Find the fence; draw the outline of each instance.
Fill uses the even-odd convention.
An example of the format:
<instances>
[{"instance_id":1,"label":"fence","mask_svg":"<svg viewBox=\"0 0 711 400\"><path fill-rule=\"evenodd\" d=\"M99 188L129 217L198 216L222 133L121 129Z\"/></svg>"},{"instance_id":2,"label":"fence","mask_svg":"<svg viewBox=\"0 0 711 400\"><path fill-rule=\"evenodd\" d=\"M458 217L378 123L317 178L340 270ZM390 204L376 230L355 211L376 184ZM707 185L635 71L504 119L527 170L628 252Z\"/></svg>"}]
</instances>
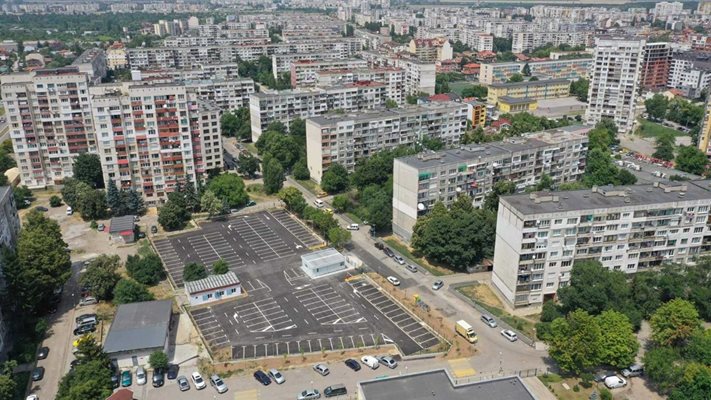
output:
<instances>
[{"instance_id":1,"label":"fence","mask_svg":"<svg viewBox=\"0 0 711 400\"><path fill-rule=\"evenodd\" d=\"M477 283L475 280L471 282L467 282L452 284L449 286L449 290L454 293L457 297L466 302L483 314L491 315L491 312L457 290L458 288L471 285ZM528 345L535 348L536 344L535 340L523 334L500 318L497 319L497 324L504 329L508 329L516 332L519 340Z\"/></svg>"},{"instance_id":2,"label":"fence","mask_svg":"<svg viewBox=\"0 0 711 400\"><path fill-rule=\"evenodd\" d=\"M550 371L546 368L532 368L534 369L516 370L503 370L492 372L486 372L478 373L477 375L464 378L452 378L455 386L495 379L504 377L519 376L520 378L524 378L543 375Z\"/></svg>"}]
</instances>

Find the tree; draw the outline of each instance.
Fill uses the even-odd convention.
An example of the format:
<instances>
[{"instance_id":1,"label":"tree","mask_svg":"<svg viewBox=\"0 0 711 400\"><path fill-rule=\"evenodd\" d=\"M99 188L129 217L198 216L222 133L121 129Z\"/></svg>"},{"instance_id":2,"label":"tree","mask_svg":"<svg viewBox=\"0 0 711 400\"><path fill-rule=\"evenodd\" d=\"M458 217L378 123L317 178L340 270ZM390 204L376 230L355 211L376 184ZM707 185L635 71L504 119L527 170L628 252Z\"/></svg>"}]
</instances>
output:
<instances>
[{"instance_id":1,"label":"tree","mask_svg":"<svg viewBox=\"0 0 711 400\"><path fill-rule=\"evenodd\" d=\"M462 97L474 97L482 99L488 97L488 89L486 86L476 85L472 85L467 87L462 90Z\"/></svg>"},{"instance_id":2,"label":"tree","mask_svg":"<svg viewBox=\"0 0 711 400\"><path fill-rule=\"evenodd\" d=\"M360 201L361 207L359 208L358 215L369 223L376 231L380 231L388 229L392 223L392 195L383 187L376 185L371 185L362 190L360 197Z\"/></svg>"},{"instance_id":3,"label":"tree","mask_svg":"<svg viewBox=\"0 0 711 400\"><path fill-rule=\"evenodd\" d=\"M398 106L397 102L395 100L387 98L385 102L385 107L388 109L397 108Z\"/></svg>"},{"instance_id":4,"label":"tree","mask_svg":"<svg viewBox=\"0 0 711 400\"><path fill-rule=\"evenodd\" d=\"M77 204L77 209L80 213L82 218L85 220L93 220L102 219L106 216L107 212L106 196L103 190L91 190L84 193L79 197Z\"/></svg>"},{"instance_id":5,"label":"tree","mask_svg":"<svg viewBox=\"0 0 711 400\"><path fill-rule=\"evenodd\" d=\"M161 369L165 370L168 366L168 361L169 363L168 357L165 352L160 350L156 350L149 355L149 362L150 366L154 369Z\"/></svg>"},{"instance_id":6,"label":"tree","mask_svg":"<svg viewBox=\"0 0 711 400\"><path fill-rule=\"evenodd\" d=\"M259 159L247 153L243 153L238 159L237 170L240 174L246 175L250 177L254 177L256 173L260 171Z\"/></svg>"},{"instance_id":7,"label":"tree","mask_svg":"<svg viewBox=\"0 0 711 400\"><path fill-rule=\"evenodd\" d=\"M683 370L679 365L678 361L680 357L676 349L669 347L657 347L645 352L643 359L645 373L656 385L661 393L668 393L672 388L676 387L681 380L683 375Z\"/></svg>"},{"instance_id":8,"label":"tree","mask_svg":"<svg viewBox=\"0 0 711 400\"><path fill-rule=\"evenodd\" d=\"M135 189L131 188L130 190L121 192L125 197L126 208L129 214L136 215L143 215L146 211L145 205L142 197ZM187 187L192 187L191 185Z\"/></svg>"},{"instance_id":9,"label":"tree","mask_svg":"<svg viewBox=\"0 0 711 400\"><path fill-rule=\"evenodd\" d=\"M229 111L223 113L220 119L220 123L221 129L222 134L229 137L233 137L237 136L240 125L240 121L235 114Z\"/></svg>"},{"instance_id":10,"label":"tree","mask_svg":"<svg viewBox=\"0 0 711 400\"><path fill-rule=\"evenodd\" d=\"M93 189L87 184L83 182L73 178L64 178L64 185L61 191L62 197L65 203L69 206L74 208L78 208L78 202L80 198L83 194L88 192Z\"/></svg>"},{"instance_id":11,"label":"tree","mask_svg":"<svg viewBox=\"0 0 711 400\"><path fill-rule=\"evenodd\" d=\"M652 329L652 339L657 343L661 345L677 345L689 338L701 327L701 322L697 311L693 304L686 300L680 299L674 299L660 306L650 318L650 325Z\"/></svg>"},{"instance_id":12,"label":"tree","mask_svg":"<svg viewBox=\"0 0 711 400\"><path fill-rule=\"evenodd\" d=\"M572 81L570 88L570 93L576 97L579 101L583 102L587 102L587 98L589 86L589 80L581 78L576 81Z\"/></svg>"},{"instance_id":13,"label":"tree","mask_svg":"<svg viewBox=\"0 0 711 400\"><path fill-rule=\"evenodd\" d=\"M669 397L669 400L707 400L711 391L711 368L707 365L697 364L693 363L686 367L683 380L672 392Z\"/></svg>"},{"instance_id":14,"label":"tree","mask_svg":"<svg viewBox=\"0 0 711 400\"><path fill-rule=\"evenodd\" d=\"M637 177L629 171L625 169L619 168L615 180L615 184L620 185L631 185L637 183Z\"/></svg>"},{"instance_id":15,"label":"tree","mask_svg":"<svg viewBox=\"0 0 711 400\"><path fill-rule=\"evenodd\" d=\"M664 119L666 115L669 102L665 96L661 94L655 94L652 98L645 100L644 104L645 104L646 111L650 118L659 121Z\"/></svg>"},{"instance_id":16,"label":"tree","mask_svg":"<svg viewBox=\"0 0 711 400\"><path fill-rule=\"evenodd\" d=\"M73 168L73 176L74 178L87 184L94 188L103 188L104 186L100 157L96 154L86 153L82 153L74 159Z\"/></svg>"},{"instance_id":17,"label":"tree","mask_svg":"<svg viewBox=\"0 0 711 400\"><path fill-rule=\"evenodd\" d=\"M685 172L700 175L704 173L708 160L708 159L704 152L693 146L680 146L677 155L675 162L678 169Z\"/></svg>"},{"instance_id":18,"label":"tree","mask_svg":"<svg viewBox=\"0 0 711 400\"><path fill-rule=\"evenodd\" d=\"M15 400L16 383L11 376L7 375L0 375L0 400Z\"/></svg>"},{"instance_id":19,"label":"tree","mask_svg":"<svg viewBox=\"0 0 711 400\"><path fill-rule=\"evenodd\" d=\"M92 260L86 269L85 273L80 276L80 284L90 288L93 295L100 300L110 300L113 294L114 288L121 278L116 271L120 265L120 259L118 255L106 255L104 254Z\"/></svg>"},{"instance_id":20,"label":"tree","mask_svg":"<svg viewBox=\"0 0 711 400\"><path fill-rule=\"evenodd\" d=\"M595 317L601 333L598 357L601 363L621 369L631 365L634 361L639 347L639 343L633 331L633 327L626 315L613 310L607 310Z\"/></svg>"},{"instance_id":21,"label":"tree","mask_svg":"<svg viewBox=\"0 0 711 400\"><path fill-rule=\"evenodd\" d=\"M549 353L563 371L579 374L598 364L602 333L593 316L582 310L577 310L570 313L564 318L558 318L551 323L549 346Z\"/></svg>"},{"instance_id":22,"label":"tree","mask_svg":"<svg viewBox=\"0 0 711 400\"><path fill-rule=\"evenodd\" d=\"M193 281L206 278L208 275L207 271L204 266L200 265L196 263L190 263L185 265L183 273L183 280L186 282Z\"/></svg>"},{"instance_id":23,"label":"tree","mask_svg":"<svg viewBox=\"0 0 711 400\"><path fill-rule=\"evenodd\" d=\"M208 217L211 218L218 215L223 215L226 213L227 209L226 205L210 190L206 190L203 195L201 201L201 209L208 213Z\"/></svg>"},{"instance_id":24,"label":"tree","mask_svg":"<svg viewBox=\"0 0 711 400\"><path fill-rule=\"evenodd\" d=\"M272 122L267 126L267 131L271 131L279 133L283 135L287 133L288 128L287 127L283 122L276 120Z\"/></svg>"},{"instance_id":25,"label":"tree","mask_svg":"<svg viewBox=\"0 0 711 400\"><path fill-rule=\"evenodd\" d=\"M136 281L142 284L151 286L155 285L166 277L162 262L158 255L152 253L142 257L139 255L129 255L125 264L128 275Z\"/></svg>"},{"instance_id":26,"label":"tree","mask_svg":"<svg viewBox=\"0 0 711 400\"><path fill-rule=\"evenodd\" d=\"M524 78L522 74L518 73L514 73L509 77L508 82L511 83L523 82L524 80Z\"/></svg>"},{"instance_id":27,"label":"tree","mask_svg":"<svg viewBox=\"0 0 711 400\"><path fill-rule=\"evenodd\" d=\"M32 197L32 192L27 186L23 185L19 186L13 188L13 197L17 208L20 209L26 208L29 204L29 201Z\"/></svg>"},{"instance_id":28,"label":"tree","mask_svg":"<svg viewBox=\"0 0 711 400\"><path fill-rule=\"evenodd\" d=\"M284 169L290 169L294 164L302 155L302 149L297 143L294 136L288 135L275 131L270 130L263 133L259 138L255 144L259 153L265 156L268 154L277 159ZM263 166L266 165L264 156L263 158Z\"/></svg>"},{"instance_id":29,"label":"tree","mask_svg":"<svg viewBox=\"0 0 711 400\"><path fill-rule=\"evenodd\" d=\"M505 181L500 181L494 184L490 193L486 195L483 203L482 208L488 210L495 212L498 210L499 198L501 196L515 193L515 183L506 179Z\"/></svg>"},{"instance_id":30,"label":"tree","mask_svg":"<svg viewBox=\"0 0 711 400\"><path fill-rule=\"evenodd\" d=\"M593 315L597 315L608 309L616 309L627 303L630 290L624 273L619 271L612 271L603 267L599 261L576 261L571 271L570 284L558 290L558 295L561 305L561 311L566 314L575 310L581 309Z\"/></svg>"},{"instance_id":31,"label":"tree","mask_svg":"<svg viewBox=\"0 0 711 400\"><path fill-rule=\"evenodd\" d=\"M334 163L324 172L321 181L321 188L330 194L344 191L348 186L349 181L348 178L348 173L345 167L340 164Z\"/></svg>"},{"instance_id":32,"label":"tree","mask_svg":"<svg viewBox=\"0 0 711 400\"><path fill-rule=\"evenodd\" d=\"M686 343L681 349L683 355L688 359L707 365L711 365L711 329L705 329L703 330L698 330L694 333L692 335Z\"/></svg>"},{"instance_id":33,"label":"tree","mask_svg":"<svg viewBox=\"0 0 711 400\"><path fill-rule=\"evenodd\" d=\"M583 177L583 182L588 186L598 185L601 186L611 184L615 184L619 172L613 163L608 151L598 148L594 148L588 152L586 164L586 171Z\"/></svg>"},{"instance_id":34,"label":"tree","mask_svg":"<svg viewBox=\"0 0 711 400\"><path fill-rule=\"evenodd\" d=\"M229 265L222 259L218 259L212 266L212 270L213 274L218 275L226 274L229 270Z\"/></svg>"},{"instance_id":35,"label":"tree","mask_svg":"<svg viewBox=\"0 0 711 400\"><path fill-rule=\"evenodd\" d=\"M147 290L146 286L139 283L131 279L121 279L116 285L114 289L114 304L125 304L137 302L151 301L155 297Z\"/></svg>"},{"instance_id":36,"label":"tree","mask_svg":"<svg viewBox=\"0 0 711 400\"><path fill-rule=\"evenodd\" d=\"M60 382L56 399L57 400L105 399L113 392L111 377L112 373L107 360L92 360L81 363L63 377Z\"/></svg>"},{"instance_id":37,"label":"tree","mask_svg":"<svg viewBox=\"0 0 711 400\"><path fill-rule=\"evenodd\" d=\"M54 208L59 207L62 205L62 199L58 196L54 195L50 197L50 206Z\"/></svg>"},{"instance_id":38,"label":"tree","mask_svg":"<svg viewBox=\"0 0 711 400\"><path fill-rule=\"evenodd\" d=\"M305 137L306 135L306 129L305 120L297 117L298 118L293 119L289 125L289 134L294 136Z\"/></svg>"},{"instance_id":39,"label":"tree","mask_svg":"<svg viewBox=\"0 0 711 400\"><path fill-rule=\"evenodd\" d=\"M282 188L284 179L284 169L277 159L272 157L265 157L263 161L264 168L263 169L263 178L265 193L270 194L276 193Z\"/></svg>"},{"instance_id":40,"label":"tree","mask_svg":"<svg viewBox=\"0 0 711 400\"><path fill-rule=\"evenodd\" d=\"M596 128L589 131L588 136L589 140L588 147L589 150L598 149L604 151L609 151L609 148L612 144L612 142L608 131L604 129L598 129Z\"/></svg>"},{"instance_id":41,"label":"tree","mask_svg":"<svg viewBox=\"0 0 711 400\"><path fill-rule=\"evenodd\" d=\"M298 180L306 180L310 179L310 173L307 166L306 160L304 158L300 158L295 164L292 171L293 177Z\"/></svg>"},{"instance_id":42,"label":"tree","mask_svg":"<svg viewBox=\"0 0 711 400\"><path fill-rule=\"evenodd\" d=\"M126 214L123 211L123 207L124 205L122 201L121 195L113 179L110 179L107 186L106 197L106 201L108 206L111 210L113 214L118 216Z\"/></svg>"},{"instance_id":43,"label":"tree","mask_svg":"<svg viewBox=\"0 0 711 400\"><path fill-rule=\"evenodd\" d=\"M306 202L301 192L297 188L293 187L287 187L279 190L278 196L285 204L287 209L297 214L301 216L306 206Z\"/></svg>"},{"instance_id":44,"label":"tree","mask_svg":"<svg viewBox=\"0 0 711 400\"><path fill-rule=\"evenodd\" d=\"M209 181L207 185L207 190L213 192L215 196L231 208L237 208L246 205L249 199L243 180L239 176L232 174L222 174Z\"/></svg>"},{"instance_id":45,"label":"tree","mask_svg":"<svg viewBox=\"0 0 711 400\"><path fill-rule=\"evenodd\" d=\"M531 75L531 69L529 64L527 63L523 66L521 74L526 77L530 77Z\"/></svg>"},{"instance_id":46,"label":"tree","mask_svg":"<svg viewBox=\"0 0 711 400\"><path fill-rule=\"evenodd\" d=\"M183 229L191 218L191 214L185 207L185 206L174 201L170 199L162 206L158 210L158 223L167 231L174 231Z\"/></svg>"},{"instance_id":47,"label":"tree","mask_svg":"<svg viewBox=\"0 0 711 400\"><path fill-rule=\"evenodd\" d=\"M340 227L335 227L328 230L327 237L330 243L335 247L341 249L347 243L351 240L351 233L348 231Z\"/></svg>"},{"instance_id":48,"label":"tree","mask_svg":"<svg viewBox=\"0 0 711 400\"><path fill-rule=\"evenodd\" d=\"M339 195L334 196L332 200L332 205L335 211L338 212L343 212L347 211L350 207L351 203L347 195L343 194L339 194Z\"/></svg>"},{"instance_id":49,"label":"tree","mask_svg":"<svg viewBox=\"0 0 711 400\"><path fill-rule=\"evenodd\" d=\"M653 157L667 161L670 161L674 159L674 148L676 141L675 135L670 132L664 132L656 138L656 147L655 151L652 156Z\"/></svg>"}]
</instances>

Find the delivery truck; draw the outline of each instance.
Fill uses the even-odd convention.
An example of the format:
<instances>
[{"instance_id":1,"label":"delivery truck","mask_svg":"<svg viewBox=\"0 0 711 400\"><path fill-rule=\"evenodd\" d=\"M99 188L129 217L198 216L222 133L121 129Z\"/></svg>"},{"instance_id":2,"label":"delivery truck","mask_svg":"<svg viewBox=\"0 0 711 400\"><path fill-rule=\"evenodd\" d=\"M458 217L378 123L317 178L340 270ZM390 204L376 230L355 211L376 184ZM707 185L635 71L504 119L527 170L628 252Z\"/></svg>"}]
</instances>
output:
<instances>
[{"instance_id":1,"label":"delivery truck","mask_svg":"<svg viewBox=\"0 0 711 400\"><path fill-rule=\"evenodd\" d=\"M463 320L458 320L455 325L455 331L462 336L471 343L476 343L478 339L476 334L474 330L470 324Z\"/></svg>"}]
</instances>

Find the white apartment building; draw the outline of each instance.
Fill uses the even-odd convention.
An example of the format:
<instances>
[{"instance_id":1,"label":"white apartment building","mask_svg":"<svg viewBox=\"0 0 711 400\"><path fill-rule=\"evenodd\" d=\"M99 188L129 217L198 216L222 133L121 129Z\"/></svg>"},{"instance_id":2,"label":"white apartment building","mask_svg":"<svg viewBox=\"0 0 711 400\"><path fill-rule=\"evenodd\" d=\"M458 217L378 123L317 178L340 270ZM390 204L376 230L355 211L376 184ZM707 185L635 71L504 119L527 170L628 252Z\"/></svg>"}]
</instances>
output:
<instances>
[{"instance_id":1,"label":"white apartment building","mask_svg":"<svg viewBox=\"0 0 711 400\"><path fill-rule=\"evenodd\" d=\"M641 39L621 38L597 38L590 76L590 82L588 94L588 106L585 117L587 123L594 124L605 118L613 119L621 133L626 133L632 130L635 120L635 110L642 65L645 40Z\"/></svg>"},{"instance_id":2,"label":"white apartment building","mask_svg":"<svg viewBox=\"0 0 711 400\"><path fill-rule=\"evenodd\" d=\"M359 82L352 84L322 88L253 93L250 97L250 109L252 141L256 142L263 131L271 122L279 121L288 126L294 119L299 118L303 119L324 114L330 111L354 112L383 106L386 99L386 87L383 83L371 82Z\"/></svg>"},{"instance_id":3,"label":"white apartment building","mask_svg":"<svg viewBox=\"0 0 711 400\"><path fill-rule=\"evenodd\" d=\"M102 78L106 77L107 71L107 59L105 51L103 49L93 48L85 51L72 62L71 66L78 68L79 72L85 73L89 76L90 83L95 84L101 83Z\"/></svg>"},{"instance_id":4,"label":"white apartment building","mask_svg":"<svg viewBox=\"0 0 711 400\"><path fill-rule=\"evenodd\" d=\"M467 105L462 103L448 102L436 102L428 104L380 111L341 115L335 114L309 118L306 123L307 165L313 180L320 182L323 172L334 163L342 164L347 170L352 171L357 161L384 149L391 149L403 145L413 145L425 136L442 140L447 145L457 144L466 130L467 112Z\"/></svg>"},{"instance_id":5,"label":"white apartment building","mask_svg":"<svg viewBox=\"0 0 711 400\"><path fill-rule=\"evenodd\" d=\"M414 226L418 218L428 213L440 201L448 207L462 194L470 196L475 207L481 207L485 197L498 181L509 180L515 183L517 191L522 191L529 186L537 184L543 174L547 174L555 184L577 181L585 171L589 126L570 126L562 128L533 133L501 141L434 152L427 152L394 160L393 183L393 232L408 242L411 238Z\"/></svg>"},{"instance_id":6,"label":"white apartment building","mask_svg":"<svg viewBox=\"0 0 711 400\"><path fill-rule=\"evenodd\" d=\"M434 63L422 62L415 59L393 54L385 54L373 52L362 52L361 56L368 61L368 65L373 68L388 67L402 68L405 72L405 89L406 95L416 95L421 92L431 95L435 94L436 66Z\"/></svg>"},{"instance_id":7,"label":"white apartment building","mask_svg":"<svg viewBox=\"0 0 711 400\"><path fill-rule=\"evenodd\" d=\"M405 74L404 70L400 68L358 68L356 69L328 70L324 70L317 72L315 82L318 87L323 87L353 84L359 82L366 82L370 81L377 82L384 84L386 88L386 98L396 101L398 105L404 104L406 95L404 86Z\"/></svg>"},{"instance_id":8,"label":"white apartment building","mask_svg":"<svg viewBox=\"0 0 711 400\"><path fill-rule=\"evenodd\" d=\"M669 87L679 89L684 91L685 95L692 98L700 96L703 90L707 89L711 83L711 53L697 52L683 52L672 55L667 84Z\"/></svg>"},{"instance_id":9,"label":"white apartment building","mask_svg":"<svg viewBox=\"0 0 711 400\"><path fill-rule=\"evenodd\" d=\"M119 42L115 42L115 43L108 47L106 51L107 67L112 70L124 68L128 67L128 58L126 49L123 43Z\"/></svg>"},{"instance_id":10,"label":"white apartment building","mask_svg":"<svg viewBox=\"0 0 711 400\"><path fill-rule=\"evenodd\" d=\"M238 72L238 63L226 63L224 64L217 64L197 65L193 68L189 69L179 69L135 70L132 71L132 80L137 81L145 80L149 81L175 80L179 81L198 80L206 80L215 79L219 80L240 79Z\"/></svg>"},{"instance_id":11,"label":"white apartment building","mask_svg":"<svg viewBox=\"0 0 711 400\"><path fill-rule=\"evenodd\" d=\"M536 48L550 44L557 46L562 44L566 44L572 46L585 46L589 45L594 31L588 31L558 32L560 31L544 32L533 31L529 32L521 32L513 33L512 38L512 52L519 53L526 51L530 51Z\"/></svg>"},{"instance_id":12,"label":"white apartment building","mask_svg":"<svg viewBox=\"0 0 711 400\"><path fill-rule=\"evenodd\" d=\"M249 98L255 91L254 81L250 78L226 79L192 80L182 81L188 92L195 95L195 97L205 102L212 103L220 109L224 111L230 111L245 107L249 107Z\"/></svg>"},{"instance_id":13,"label":"white apartment building","mask_svg":"<svg viewBox=\"0 0 711 400\"><path fill-rule=\"evenodd\" d=\"M316 76L319 71L332 70L348 70L356 68L366 68L368 65L367 61L355 58L347 59L310 59L296 60L290 64L290 73L292 88L316 86Z\"/></svg>"},{"instance_id":14,"label":"white apartment building","mask_svg":"<svg viewBox=\"0 0 711 400\"><path fill-rule=\"evenodd\" d=\"M668 2L664 1L662 2L656 3L653 12L655 18L664 19L668 17L682 14L683 7L683 3L679 2Z\"/></svg>"},{"instance_id":15,"label":"white apartment building","mask_svg":"<svg viewBox=\"0 0 711 400\"><path fill-rule=\"evenodd\" d=\"M63 179L73 175L72 166L74 158L81 153L96 153L98 149L92 120L90 96L88 91L89 81L87 74L79 72L75 66L66 68L38 70L28 73L19 73L4 75L0 87L14 151L17 157L21 183L33 189L62 184Z\"/></svg>"},{"instance_id":16,"label":"white apartment building","mask_svg":"<svg viewBox=\"0 0 711 400\"><path fill-rule=\"evenodd\" d=\"M540 304L549 299L554 299L558 288L569 285L571 267L577 260L599 260L605 268L630 273L642 271L666 262L689 263L703 251L704 239L709 230L707 223L711 201L710 180L678 183L660 183L614 187L595 187L591 189L562 192L543 192L500 197L497 220L495 250L492 282L509 304L515 307Z\"/></svg>"}]
</instances>

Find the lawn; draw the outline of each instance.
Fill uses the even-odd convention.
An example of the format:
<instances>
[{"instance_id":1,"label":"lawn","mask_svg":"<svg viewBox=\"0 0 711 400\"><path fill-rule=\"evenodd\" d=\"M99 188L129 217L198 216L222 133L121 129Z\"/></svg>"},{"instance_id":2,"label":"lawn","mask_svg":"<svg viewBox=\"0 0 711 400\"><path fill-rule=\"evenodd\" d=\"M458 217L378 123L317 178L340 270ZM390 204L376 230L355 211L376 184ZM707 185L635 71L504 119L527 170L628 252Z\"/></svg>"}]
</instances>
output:
<instances>
[{"instance_id":1,"label":"lawn","mask_svg":"<svg viewBox=\"0 0 711 400\"><path fill-rule=\"evenodd\" d=\"M0 116L3 116L5 114L5 110L4 108L0 106Z\"/></svg>"},{"instance_id":2,"label":"lawn","mask_svg":"<svg viewBox=\"0 0 711 400\"><path fill-rule=\"evenodd\" d=\"M317 184L313 181L309 179L305 179L307 180L298 180L296 181L300 184L310 192L315 195L319 195L317 194L322 191L321 190L318 184Z\"/></svg>"},{"instance_id":3,"label":"lawn","mask_svg":"<svg viewBox=\"0 0 711 400\"><path fill-rule=\"evenodd\" d=\"M512 326L530 338L536 339L535 324L532 320L511 315L504 310L503 306L498 298L488 286L483 284L473 284L475 285L464 286L457 288L459 292L473 301L485 309L494 316Z\"/></svg>"},{"instance_id":4,"label":"lawn","mask_svg":"<svg viewBox=\"0 0 711 400\"><path fill-rule=\"evenodd\" d=\"M655 138L664 133L670 133L675 136L687 136L688 134L683 132L663 125L658 123L643 119L639 119L640 125L638 129L638 133L643 137L651 138Z\"/></svg>"},{"instance_id":5,"label":"lawn","mask_svg":"<svg viewBox=\"0 0 711 400\"><path fill-rule=\"evenodd\" d=\"M588 400L593 392L596 391L599 399L603 398L601 395L603 391L610 393L606 388L597 387L597 385L593 383L587 389L582 385L580 378L564 378L554 373L551 373L537 377L559 400ZM611 400L612 396L609 397Z\"/></svg>"},{"instance_id":6,"label":"lawn","mask_svg":"<svg viewBox=\"0 0 711 400\"><path fill-rule=\"evenodd\" d=\"M432 264L422 257L415 256L407 245L394 236L389 236L382 239L388 245L408 259L415 261L419 265L428 270L432 275L437 276L450 275L454 273L454 272L446 268Z\"/></svg>"},{"instance_id":7,"label":"lawn","mask_svg":"<svg viewBox=\"0 0 711 400\"><path fill-rule=\"evenodd\" d=\"M467 81L456 81L452 82L449 82L448 84L451 91L461 96L464 89L468 87L473 86L473 82Z\"/></svg>"}]
</instances>

